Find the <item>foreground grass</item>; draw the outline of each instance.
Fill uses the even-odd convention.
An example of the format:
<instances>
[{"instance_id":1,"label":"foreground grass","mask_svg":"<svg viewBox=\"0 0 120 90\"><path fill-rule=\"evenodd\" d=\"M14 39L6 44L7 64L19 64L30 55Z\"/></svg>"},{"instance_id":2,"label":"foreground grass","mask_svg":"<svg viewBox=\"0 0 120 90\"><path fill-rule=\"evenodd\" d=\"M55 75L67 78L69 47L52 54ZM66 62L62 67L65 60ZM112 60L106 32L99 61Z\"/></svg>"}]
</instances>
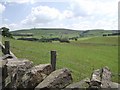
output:
<instances>
[{"instance_id":1,"label":"foreground grass","mask_svg":"<svg viewBox=\"0 0 120 90\"><path fill-rule=\"evenodd\" d=\"M50 63L50 51L52 50L56 50L57 52L57 69L66 67L69 68L72 72L74 82L79 81L84 78L89 77L93 70L93 69L97 69L102 67L107 66L110 68L114 75L112 79L114 81L119 82L118 79L118 46L110 46L86 44L80 44L83 43L102 43L117 44L117 37L94 37L96 38L91 38L79 40L77 42L73 41L70 43L58 43L60 42L46 43L35 42L25 41L21 41L10 39L11 45L11 49L14 54L19 58L25 58L30 60L34 62L35 64Z\"/></svg>"}]
</instances>

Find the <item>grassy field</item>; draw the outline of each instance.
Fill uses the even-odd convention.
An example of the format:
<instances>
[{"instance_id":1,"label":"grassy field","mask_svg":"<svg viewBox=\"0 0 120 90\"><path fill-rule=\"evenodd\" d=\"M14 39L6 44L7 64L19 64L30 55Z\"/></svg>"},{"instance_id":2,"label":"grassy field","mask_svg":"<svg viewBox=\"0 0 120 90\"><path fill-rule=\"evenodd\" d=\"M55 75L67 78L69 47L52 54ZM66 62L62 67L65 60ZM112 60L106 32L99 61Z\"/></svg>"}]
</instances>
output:
<instances>
[{"instance_id":1,"label":"grassy field","mask_svg":"<svg viewBox=\"0 0 120 90\"><path fill-rule=\"evenodd\" d=\"M11 51L19 58L24 58L28 59L32 61L36 64L49 63L50 61L50 51L52 50L56 50L57 52L57 69L66 67L70 69L72 72L74 82L80 81L80 80L90 76L93 70L93 69L97 69L106 66L108 66L111 70L113 74L112 80L120 83L120 81L118 81L118 73L120 74L118 71L118 37L88 37L86 38L81 38L77 41L72 41L69 43L61 43L57 42L47 43L34 42L26 41L20 41L12 39L10 39L11 45ZM105 44L107 45L104 45Z\"/></svg>"}]
</instances>

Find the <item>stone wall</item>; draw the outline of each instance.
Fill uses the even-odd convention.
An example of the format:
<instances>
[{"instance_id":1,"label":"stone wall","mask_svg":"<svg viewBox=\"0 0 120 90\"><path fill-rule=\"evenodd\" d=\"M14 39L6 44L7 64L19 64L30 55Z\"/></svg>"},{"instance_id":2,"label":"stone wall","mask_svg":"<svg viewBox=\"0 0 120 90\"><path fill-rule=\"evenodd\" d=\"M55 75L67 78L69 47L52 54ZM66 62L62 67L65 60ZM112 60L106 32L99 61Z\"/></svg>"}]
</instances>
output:
<instances>
[{"instance_id":1,"label":"stone wall","mask_svg":"<svg viewBox=\"0 0 120 90\"><path fill-rule=\"evenodd\" d=\"M9 58L7 55L5 59L1 58L0 62L1 64L0 70L2 70L2 83L3 89L8 89L8 88L16 90L18 89L20 90L24 88L28 88L38 90L52 90L53 88L58 89L66 90L68 88L71 90L75 90L81 88L85 88L89 89L94 88L98 89L105 88L118 88L119 84L111 81L111 74L112 74L109 68L108 67L104 67L100 69L93 71L90 78L87 78L78 82L74 83L73 84L73 80L72 75L70 70L66 68L55 70L57 71L52 71L52 66L49 64L41 64L34 66L33 62L25 59L20 60L18 59ZM1 76L0 78L1 80Z\"/></svg>"}]
</instances>

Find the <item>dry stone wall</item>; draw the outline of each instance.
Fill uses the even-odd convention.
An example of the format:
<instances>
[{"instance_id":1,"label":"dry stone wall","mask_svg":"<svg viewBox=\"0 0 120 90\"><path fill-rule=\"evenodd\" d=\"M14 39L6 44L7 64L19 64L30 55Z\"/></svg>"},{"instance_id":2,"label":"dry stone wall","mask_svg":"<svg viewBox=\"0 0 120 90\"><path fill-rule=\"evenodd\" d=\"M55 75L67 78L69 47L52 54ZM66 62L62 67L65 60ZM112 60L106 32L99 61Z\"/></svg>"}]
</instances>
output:
<instances>
[{"instance_id":1,"label":"dry stone wall","mask_svg":"<svg viewBox=\"0 0 120 90\"><path fill-rule=\"evenodd\" d=\"M25 59L20 60L18 59L10 58L6 56L6 58L5 59L1 58L0 63L0 70L2 70L2 75L0 78L2 81L0 84L2 83L3 90L6 89L21 90L24 88L29 88L33 90L53 90L53 88L61 90L65 90L69 88L71 90L77 90L81 88L86 89L93 89L93 88L97 89L106 88L110 88L108 89L114 88L118 89L119 85L120 84L111 81L112 74L109 68L108 67L104 67L100 69L93 71L90 78L87 78L78 82L74 83L73 84L73 80L72 75L70 70L66 68L60 69L53 71L52 70L52 66L49 64L41 64L34 66L33 62Z\"/></svg>"}]
</instances>

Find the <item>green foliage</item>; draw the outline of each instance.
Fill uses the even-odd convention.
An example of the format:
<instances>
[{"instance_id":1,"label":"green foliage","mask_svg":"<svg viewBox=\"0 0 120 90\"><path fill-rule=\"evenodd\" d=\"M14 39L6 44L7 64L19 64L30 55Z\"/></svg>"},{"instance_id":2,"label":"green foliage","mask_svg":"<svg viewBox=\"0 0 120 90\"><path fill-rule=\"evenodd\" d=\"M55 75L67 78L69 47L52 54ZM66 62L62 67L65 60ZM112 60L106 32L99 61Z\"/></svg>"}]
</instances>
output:
<instances>
[{"instance_id":1,"label":"green foliage","mask_svg":"<svg viewBox=\"0 0 120 90\"><path fill-rule=\"evenodd\" d=\"M60 42L65 42L70 43L69 38L67 37L61 37L60 40Z\"/></svg>"},{"instance_id":2,"label":"green foliage","mask_svg":"<svg viewBox=\"0 0 120 90\"><path fill-rule=\"evenodd\" d=\"M12 34L9 32L9 28L3 27L1 28L2 32L2 36L4 37L8 37L12 38Z\"/></svg>"}]
</instances>

